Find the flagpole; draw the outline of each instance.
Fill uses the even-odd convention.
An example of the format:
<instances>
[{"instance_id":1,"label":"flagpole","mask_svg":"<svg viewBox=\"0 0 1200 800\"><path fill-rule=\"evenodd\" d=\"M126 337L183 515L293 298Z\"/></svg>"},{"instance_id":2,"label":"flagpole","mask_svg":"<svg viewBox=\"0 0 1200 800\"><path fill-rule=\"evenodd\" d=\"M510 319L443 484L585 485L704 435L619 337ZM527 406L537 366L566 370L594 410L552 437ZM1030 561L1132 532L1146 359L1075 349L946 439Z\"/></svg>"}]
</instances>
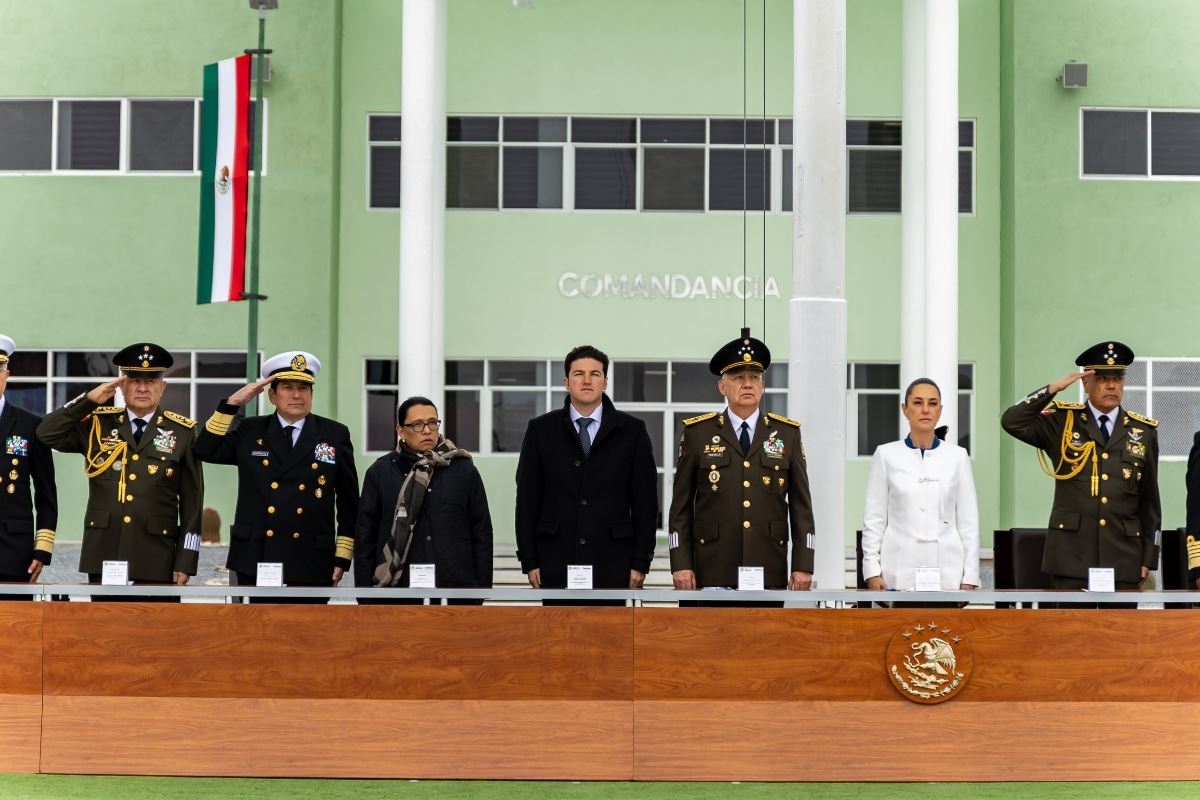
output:
<instances>
[{"instance_id":1,"label":"flagpole","mask_svg":"<svg viewBox=\"0 0 1200 800\"><path fill-rule=\"evenodd\" d=\"M254 172L251 217L251 231L248 288L242 295L249 304L246 368L247 382L258 380L258 365L257 361L259 302L268 298L264 295L259 294L259 232L261 201L263 114L263 89L265 57L273 51L265 48L265 32L266 10L277 7L277 0L249 0L251 8L258 10L258 47L253 50L248 49L243 51L254 56L255 74L255 121L253 149Z\"/></svg>"}]
</instances>

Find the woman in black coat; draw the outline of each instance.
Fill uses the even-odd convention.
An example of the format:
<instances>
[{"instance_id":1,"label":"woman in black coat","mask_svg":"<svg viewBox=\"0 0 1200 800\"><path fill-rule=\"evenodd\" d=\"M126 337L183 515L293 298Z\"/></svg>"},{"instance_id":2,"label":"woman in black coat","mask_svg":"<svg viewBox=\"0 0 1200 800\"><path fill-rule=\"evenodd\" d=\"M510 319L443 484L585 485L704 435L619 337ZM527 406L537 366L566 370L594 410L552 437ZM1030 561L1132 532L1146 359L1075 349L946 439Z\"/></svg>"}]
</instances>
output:
<instances>
[{"instance_id":1,"label":"woman in black coat","mask_svg":"<svg viewBox=\"0 0 1200 800\"><path fill-rule=\"evenodd\" d=\"M381 585L380 576L386 574L385 585L408 588L410 564L435 564L435 585L444 588L487 588L492 586L493 532L483 481L469 455L438 434L440 423L433 402L420 396L403 401L397 412L398 447L376 460L366 473L357 516L355 551L355 586ZM407 489L407 508L416 508L411 526L396 524L398 497L415 466L419 471ZM396 538L391 574L381 567L392 553L384 548L392 540L394 526Z\"/></svg>"}]
</instances>

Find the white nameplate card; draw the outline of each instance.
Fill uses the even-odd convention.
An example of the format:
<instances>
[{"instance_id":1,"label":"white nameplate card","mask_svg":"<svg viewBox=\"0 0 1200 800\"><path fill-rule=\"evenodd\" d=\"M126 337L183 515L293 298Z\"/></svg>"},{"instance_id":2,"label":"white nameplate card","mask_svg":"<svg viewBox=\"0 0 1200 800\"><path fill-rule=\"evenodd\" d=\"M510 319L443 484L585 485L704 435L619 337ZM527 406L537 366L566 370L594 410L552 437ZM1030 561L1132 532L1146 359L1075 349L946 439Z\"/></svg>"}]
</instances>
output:
<instances>
[{"instance_id":1,"label":"white nameplate card","mask_svg":"<svg viewBox=\"0 0 1200 800\"><path fill-rule=\"evenodd\" d=\"M415 563L409 565L409 588L436 588L435 575L435 564L419 564Z\"/></svg>"},{"instance_id":2,"label":"white nameplate card","mask_svg":"<svg viewBox=\"0 0 1200 800\"><path fill-rule=\"evenodd\" d=\"M1115 570L1112 568L1089 568L1088 583L1088 591L1095 592L1115 592Z\"/></svg>"},{"instance_id":3,"label":"white nameplate card","mask_svg":"<svg viewBox=\"0 0 1200 800\"><path fill-rule=\"evenodd\" d=\"M589 590L593 589L593 569L592 565L568 565L567 570L567 588Z\"/></svg>"},{"instance_id":4,"label":"white nameplate card","mask_svg":"<svg viewBox=\"0 0 1200 800\"><path fill-rule=\"evenodd\" d=\"M128 578L128 562L123 560L103 560L101 580L102 585L111 586L121 586L130 585Z\"/></svg>"},{"instance_id":5,"label":"white nameplate card","mask_svg":"<svg viewBox=\"0 0 1200 800\"><path fill-rule=\"evenodd\" d=\"M940 568L917 568L915 571L915 591L942 591Z\"/></svg>"},{"instance_id":6,"label":"white nameplate card","mask_svg":"<svg viewBox=\"0 0 1200 800\"><path fill-rule=\"evenodd\" d=\"M256 581L256 585L262 587L283 587L283 566L282 562L259 562L257 566Z\"/></svg>"},{"instance_id":7,"label":"white nameplate card","mask_svg":"<svg viewBox=\"0 0 1200 800\"><path fill-rule=\"evenodd\" d=\"M764 568L760 566L740 566L738 572L738 591L760 591L764 590Z\"/></svg>"}]
</instances>

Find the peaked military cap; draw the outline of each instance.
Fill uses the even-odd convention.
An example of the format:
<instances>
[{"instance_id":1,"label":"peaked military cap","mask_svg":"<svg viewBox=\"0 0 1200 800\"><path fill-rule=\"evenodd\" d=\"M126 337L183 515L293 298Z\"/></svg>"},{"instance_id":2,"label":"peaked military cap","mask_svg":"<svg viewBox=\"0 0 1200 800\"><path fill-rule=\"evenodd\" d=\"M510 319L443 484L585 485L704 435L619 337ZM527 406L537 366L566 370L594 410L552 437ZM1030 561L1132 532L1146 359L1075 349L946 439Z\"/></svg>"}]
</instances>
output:
<instances>
[{"instance_id":1,"label":"peaked military cap","mask_svg":"<svg viewBox=\"0 0 1200 800\"><path fill-rule=\"evenodd\" d=\"M313 384L321 369L321 363L315 355L304 351L287 351L268 358L263 364L262 371L262 378L270 377L279 381L295 381Z\"/></svg>"},{"instance_id":2,"label":"peaked military cap","mask_svg":"<svg viewBox=\"0 0 1200 800\"><path fill-rule=\"evenodd\" d=\"M127 346L113 356L112 363L119 368L121 372L132 377L141 377L146 378L161 377L166 370L173 366L173 357L166 349L156 344L147 342L141 342Z\"/></svg>"},{"instance_id":3,"label":"peaked military cap","mask_svg":"<svg viewBox=\"0 0 1200 800\"><path fill-rule=\"evenodd\" d=\"M731 341L720 348L710 361L709 368L714 375L722 375L734 369L749 368L765 370L770 366L770 352L765 343L758 339L751 337L749 328L742 328L740 337Z\"/></svg>"},{"instance_id":4,"label":"peaked military cap","mask_svg":"<svg viewBox=\"0 0 1200 800\"><path fill-rule=\"evenodd\" d=\"M15 343L12 339L4 335L0 335L0 365L4 365L9 361L9 357L14 353L16 348Z\"/></svg>"},{"instance_id":5,"label":"peaked military cap","mask_svg":"<svg viewBox=\"0 0 1200 800\"><path fill-rule=\"evenodd\" d=\"M1134 352L1125 344L1111 340L1096 344L1082 352L1076 359L1076 365L1086 370L1092 370L1099 375L1114 375L1123 376L1128 366L1132 364L1135 358Z\"/></svg>"}]
</instances>

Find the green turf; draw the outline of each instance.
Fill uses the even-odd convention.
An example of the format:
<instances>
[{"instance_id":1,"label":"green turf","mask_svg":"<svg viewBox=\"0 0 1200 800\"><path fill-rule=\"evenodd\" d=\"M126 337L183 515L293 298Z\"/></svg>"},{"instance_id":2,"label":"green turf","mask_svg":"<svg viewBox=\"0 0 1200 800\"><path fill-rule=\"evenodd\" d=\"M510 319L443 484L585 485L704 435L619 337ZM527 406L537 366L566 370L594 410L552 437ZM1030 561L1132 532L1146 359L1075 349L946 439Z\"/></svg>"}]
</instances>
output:
<instances>
[{"instance_id":1,"label":"green turf","mask_svg":"<svg viewBox=\"0 0 1200 800\"><path fill-rule=\"evenodd\" d=\"M630 799L695 800L742 798L749 800L790 800L801 797L807 800L856 800L867 797L906 800L939 800L943 798L967 798L985 800L1023 800L1028 797L1053 800L1192 800L1200 795L1200 783L946 783L870 784L668 783L550 782L252 779L12 775L0 775L0 799L9 800L134 800L169 798L196 800L379 800L398 798L405 800L466 800L478 798L554 800L619 800Z\"/></svg>"}]
</instances>

